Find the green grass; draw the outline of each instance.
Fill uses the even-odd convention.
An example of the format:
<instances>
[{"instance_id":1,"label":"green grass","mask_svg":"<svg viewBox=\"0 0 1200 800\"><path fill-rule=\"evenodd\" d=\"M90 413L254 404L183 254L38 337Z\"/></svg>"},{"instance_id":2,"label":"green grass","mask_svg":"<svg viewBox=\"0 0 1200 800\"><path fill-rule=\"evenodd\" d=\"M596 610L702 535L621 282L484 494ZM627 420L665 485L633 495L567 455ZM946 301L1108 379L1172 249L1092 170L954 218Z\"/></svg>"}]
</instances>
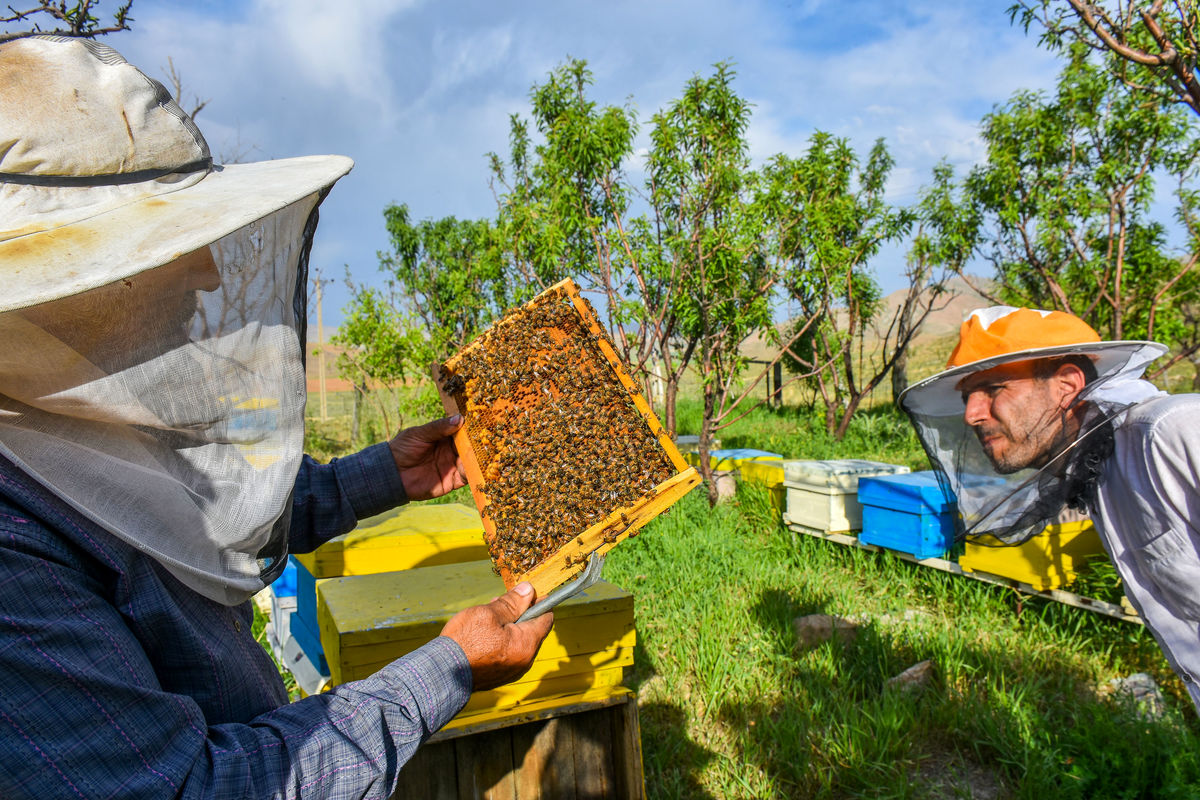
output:
<instances>
[{"instance_id":1,"label":"green grass","mask_svg":"<svg viewBox=\"0 0 1200 800\"><path fill-rule=\"evenodd\" d=\"M1183 798L1200 796L1200 725L1185 691L1146 630L1134 625L912 564L900 559L795 534L782 527L762 489L741 485L734 501L711 510L698 489L609 556L604 577L634 594L639 641L629 685L638 692L647 790L651 798ZM719 434L723 447L751 447L779 452L790 458L867 458L925 469L928 464L906 420L886 403L859 412L842 442L824 432L823 415L803 408L760 409ZM1099 691L1111 678L1149 671L1167 694L1167 714L1154 722ZM860 622L853 641L835 640L800 653L794 648L793 618L812 613L836 614ZM309 439L326 457L350 450L348 417L309 421ZM934 663L932 685L914 695L884 691L885 680L926 658ZM1116 602L1121 590L1112 565L1101 562L1083 580L1087 593ZM699 405L680 404L680 433L698 432ZM377 421L363 428L377 440L386 436ZM470 503L462 491L448 499Z\"/></svg>"},{"instance_id":2,"label":"green grass","mask_svg":"<svg viewBox=\"0 0 1200 800\"><path fill-rule=\"evenodd\" d=\"M914 565L906 561L791 534L778 524L762 489L741 487L735 502L712 510L698 491L610 556L605 577L635 594L639 642L632 681L639 694L648 795L652 797L953 797L984 796L1024 798L1193 797L1200 793L1200 739L1187 697L1173 696L1165 719L1146 723L1095 690L1111 677L1148 669L1161 683L1176 684L1151 637L1141 628L1061 605L1018 599L1005 590ZM853 642L832 641L805 652L795 652L792 619L809 613L835 613L861 622ZM935 680L915 697L883 690L886 679L923 660L933 660Z\"/></svg>"},{"instance_id":3,"label":"green grass","mask_svg":"<svg viewBox=\"0 0 1200 800\"><path fill-rule=\"evenodd\" d=\"M887 403L859 410L842 441L825 431L823 411L789 406L777 409L760 406L735 424L716 433L722 448L751 448L781 453L786 458L820 459L841 458L859 458L905 465L915 470L928 468L928 461L912 428L905 417ZM702 407L699 401L684 400L677 405L678 433L683 434L698 434L700 430Z\"/></svg>"}]
</instances>

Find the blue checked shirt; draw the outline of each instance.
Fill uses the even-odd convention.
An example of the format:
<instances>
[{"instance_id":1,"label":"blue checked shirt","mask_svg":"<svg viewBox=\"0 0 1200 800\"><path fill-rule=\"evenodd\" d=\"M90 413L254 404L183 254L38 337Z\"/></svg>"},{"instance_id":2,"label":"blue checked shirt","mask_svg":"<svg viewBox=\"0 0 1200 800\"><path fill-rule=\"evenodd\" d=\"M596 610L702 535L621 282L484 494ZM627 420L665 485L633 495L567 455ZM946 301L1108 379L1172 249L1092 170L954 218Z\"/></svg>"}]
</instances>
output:
<instances>
[{"instance_id":1,"label":"blue checked shirt","mask_svg":"<svg viewBox=\"0 0 1200 800\"><path fill-rule=\"evenodd\" d=\"M468 662L458 644L441 637L368 678L289 704L279 674L251 633L252 606L226 607L187 589L150 558L97 528L4 460L0 461L0 798L266 798L270 797L385 798L392 794L399 769L422 742L463 707L473 686ZM306 458L297 480L290 543L292 552L305 552L353 527L356 521L404 502L404 492L385 443L323 466Z\"/></svg>"}]
</instances>

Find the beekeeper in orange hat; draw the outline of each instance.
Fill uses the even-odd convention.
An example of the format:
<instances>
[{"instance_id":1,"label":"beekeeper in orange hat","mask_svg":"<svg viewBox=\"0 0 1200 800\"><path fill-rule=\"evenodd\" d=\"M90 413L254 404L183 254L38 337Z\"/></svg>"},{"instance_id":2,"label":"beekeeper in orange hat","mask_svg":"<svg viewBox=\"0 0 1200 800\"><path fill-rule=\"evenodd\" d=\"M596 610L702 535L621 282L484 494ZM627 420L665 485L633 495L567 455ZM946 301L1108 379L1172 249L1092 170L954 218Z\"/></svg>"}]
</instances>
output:
<instances>
[{"instance_id":1,"label":"beekeeper in orange hat","mask_svg":"<svg viewBox=\"0 0 1200 800\"><path fill-rule=\"evenodd\" d=\"M1068 508L1088 513L1124 583L1125 591L1200 708L1200 464L1200 394L1168 395L1142 378L1145 367L1168 350L1160 344L1143 341L1104 341L1082 320L1064 312L994 306L972 312L961 328L960 338L945 371L911 386L900 397L940 478L957 497L963 536L986 533L1013 544L1027 540Z\"/></svg>"},{"instance_id":2,"label":"beekeeper in orange hat","mask_svg":"<svg viewBox=\"0 0 1200 800\"><path fill-rule=\"evenodd\" d=\"M0 676L0 797L390 797L400 768L417 747L463 707L471 691L509 681L528 669L553 616L512 624L534 599L528 585L451 618L441 636L368 678L289 704L282 678L252 633L250 597L280 574L289 552L307 552L368 516L463 485L450 437L460 423L450 418L400 432L394 439L323 466L303 456L306 268L319 203L352 163L342 156L316 156L228 166L215 165L202 134L163 88L104 44L60 37L32 37L0 43Z\"/></svg>"}]
</instances>

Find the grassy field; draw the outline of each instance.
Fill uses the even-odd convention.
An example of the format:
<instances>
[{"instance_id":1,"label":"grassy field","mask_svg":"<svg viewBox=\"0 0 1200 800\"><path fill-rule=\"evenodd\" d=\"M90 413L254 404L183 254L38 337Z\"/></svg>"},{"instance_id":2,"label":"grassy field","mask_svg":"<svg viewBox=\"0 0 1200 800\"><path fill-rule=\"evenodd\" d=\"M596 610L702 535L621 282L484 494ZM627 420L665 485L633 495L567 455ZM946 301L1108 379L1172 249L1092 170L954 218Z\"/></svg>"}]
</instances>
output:
<instances>
[{"instance_id":1,"label":"grassy field","mask_svg":"<svg viewBox=\"0 0 1200 800\"><path fill-rule=\"evenodd\" d=\"M734 501L711 510L698 490L611 554L605 577L635 594L639 646L629 684L639 695L647 788L651 798L1187 798L1200 796L1200 725L1183 689L1148 633L1141 627L917 566L903 560L792 534L781 525L762 489L741 485ZM926 462L906 421L887 405L860 414L841 443L824 433L819 415L794 409L760 410L721 434L723 446L762 448L801 458L859 457L925 468ZM1165 691L1168 710L1160 719L1145 720L1128 703L1104 694L1108 680L1148 671ZM812 613L836 614L859 623L857 634L798 651L792 619ZM347 449L348 419L310 424L310 445L328 443L328 455ZM916 692L887 690L885 680L926 659L933 663L933 680ZM698 424L698 407L682 406L680 432L693 432Z\"/></svg>"}]
</instances>

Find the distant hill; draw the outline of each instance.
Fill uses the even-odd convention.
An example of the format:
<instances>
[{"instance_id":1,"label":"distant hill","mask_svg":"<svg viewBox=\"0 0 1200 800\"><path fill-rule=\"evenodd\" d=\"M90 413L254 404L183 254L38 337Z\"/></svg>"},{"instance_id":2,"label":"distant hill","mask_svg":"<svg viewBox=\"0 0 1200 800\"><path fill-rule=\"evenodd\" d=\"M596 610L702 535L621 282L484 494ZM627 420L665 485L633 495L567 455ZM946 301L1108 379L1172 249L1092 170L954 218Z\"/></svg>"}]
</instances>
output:
<instances>
[{"instance_id":1,"label":"distant hill","mask_svg":"<svg viewBox=\"0 0 1200 800\"><path fill-rule=\"evenodd\" d=\"M947 282L948 295L944 295L937 302L937 309L927 317L914 342L914 350L927 350L938 346L942 340L957 333L962 322L974 309L991 304L975 291L962 278L956 277ZM868 343L877 342L886 330L888 321L892 319L904 301L907 289L895 290L884 299L884 311L879 315L881 330L869 332ZM767 359L773 355L766 343L756 336L747 340L742 351L752 359ZM944 346L943 360L954 346L953 341Z\"/></svg>"}]
</instances>

